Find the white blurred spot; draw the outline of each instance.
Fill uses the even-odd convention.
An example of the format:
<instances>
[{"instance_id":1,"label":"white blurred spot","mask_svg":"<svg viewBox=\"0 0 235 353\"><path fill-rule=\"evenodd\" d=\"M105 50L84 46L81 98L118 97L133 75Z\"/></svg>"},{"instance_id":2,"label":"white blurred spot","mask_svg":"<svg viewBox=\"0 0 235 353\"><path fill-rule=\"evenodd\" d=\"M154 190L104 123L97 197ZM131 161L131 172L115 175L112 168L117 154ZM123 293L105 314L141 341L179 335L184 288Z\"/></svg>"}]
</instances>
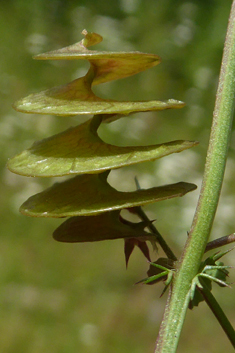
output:
<instances>
[{"instance_id":1,"label":"white blurred spot","mask_svg":"<svg viewBox=\"0 0 235 353\"><path fill-rule=\"evenodd\" d=\"M183 180L193 173L195 173L198 167L199 161L199 157L197 153L191 150L187 150L182 153L175 153L168 156L157 161L155 173L156 177L159 183L165 183L163 184L173 183L177 180Z\"/></svg>"},{"instance_id":2,"label":"white blurred spot","mask_svg":"<svg viewBox=\"0 0 235 353\"><path fill-rule=\"evenodd\" d=\"M198 7L196 4L189 2L185 2L187 3L183 3L179 8L179 10L178 12L180 16L182 19L189 18L191 19L195 17Z\"/></svg>"},{"instance_id":3,"label":"white blurred spot","mask_svg":"<svg viewBox=\"0 0 235 353\"><path fill-rule=\"evenodd\" d=\"M48 310L53 312L57 312L64 309L67 303L67 299L63 292L59 290L53 289L45 289L39 288L35 286L29 285L21 285L14 283L10 283L2 288L2 294L1 298L3 302L11 303L13 305L17 304L21 307L35 310L35 308L39 308Z\"/></svg>"},{"instance_id":4,"label":"white blurred spot","mask_svg":"<svg viewBox=\"0 0 235 353\"><path fill-rule=\"evenodd\" d=\"M126 51L134 50L133 47L130 42L126 42L123 37L122 28L121 22L120 21L110 17L106 16L96 16L94 20L93 27L95 32L98 33L103 33L104 38L104 42L105 48L109 48L109 51L118 51L118 50L122 51Z\"/></svg>"},{"instance_id":5,"label":"white blurred spot","mask_svg":"<svg viewBox=\"0 0 235 353\"><path fill-rule=\"evenodd\" d=\"M193 23L189 20L187 21L184 22L186 23L180 24L173 30L173 31L172 35L175 46L176 45L180 47L182 47L189 43L193 38L194 31L193 30Z\"/></svg>"},{"instance_id":6,"label":"white blurred spot","mask_svg":"<svg viewBox=\"0 0 235 353\"><path fill-rule=\"evenodd\" d=\"M4 72L2 74L1 72L0 79L1 84L0 87L0 92L3 94L11 94L11 87L14 81L14 76L8 74Z\"/></svg>"},{"instance_id":7,"label":"white blurred spot","mask_svg":"<svg viewBox=\"0 0 235 353\"><path fill-rule=\"evenodd\" d=\"M23 177L25 182L25 184L19 192L14 194L14 196L12 196L11 202L13 206L13 210L18 214L18 210L20 205L27 199L34 194L38 193L44 190L43 189L43 188L39 181L38 182L35 180L30 179Z\"/></svg>"},{"instance_id":8,"label":"white blurred spot","mask_svg":"<svg viewBox=\"0 0 235 353\"><path fill-rule=\"evenodd\" d=\"M196 105L190 105L188 108L187 115L186 113L187 118L187 122L192 126L199 126L202 122L203 124L203 119L205 116L205 110L202 106Z\"/></svg>"},{"instance_id":9,"label":"white blurred spot","mask_svg":"<svg viewBox=\"0 0 235 353\"><path fill-rule=\"evenodd\" d=\"M130 14L136 11L140 3L140 0L121 0L120 3L121 9L125 12L129 14Z\"/></svg>"},{"instance_id":10,"label":"white blurred spot","mask_svg":"<svg viewBox=\"0 0 235 353\"><path fill-rule=\"evenodd\" d=\"M77 30L81 32L84 29L82 28L86 28L87 24L91 22L90 16L90 12L88 8L86 7L81 6L77 6L71 11L70 16L72 24L74 25Z\"/></svg>"},{"instance_id":11,"label":"white blurred spot","mask_svg":"<svg viewBox=\"0 0 235 353\"><path fill-rule=\"evenodd\" d=\"M210 68L206 67L200 67L195 73L194 78L195 86L201 89L206 89L209 85L212 80L213 72Z\"/></svg>"},{"instance_id":12,"label":"white blurred spot","mask_svg":"<svg viewBox=\"0 0 235 353\"><path fill-rule=\"evenodd\" d=\"M190 2L181 5L178 10L178 14L180 18L180 22L175 28L173 31L172 35L175 45L182 47L186 45L191 41L192 41L196 28L196 24L194 20L197 10L197 6L194 4Z\"/></svg>"},{"instance_id":13,"label":"white blurred spot","mask_svg":"<svg viewBox=\"0 0 235 353\"><path fill-rule=\"evenodd\" d=\"M93 346L97 345L98 337L98 328L96 325L88 323L84 324L79 333L79 337L82 343L87 346Z\"/></svg>"},{"instance_id":14,"label":"white blurred spot","mask_svg":"<svg viewBox=\"0 0 235 353\"><path fill-rule=\"evenodd\" d=\"M198 104L202 97L202 92L198 88L192 87L188 89L185 94L185 100L187 104L187 105Z\"/></svg>"},{"instance_id":15,"label":"white blurred spot","mask_svg":"<svg viewBox=\"0 0 235 353\"><path fill-rule=\"evenodd\" d=\"M43 52L47 42L47 37L44 35L37 33L31 33L27 38L25 43L26 49L30 54L37 54Z\"/></svg>"}]
</instances>

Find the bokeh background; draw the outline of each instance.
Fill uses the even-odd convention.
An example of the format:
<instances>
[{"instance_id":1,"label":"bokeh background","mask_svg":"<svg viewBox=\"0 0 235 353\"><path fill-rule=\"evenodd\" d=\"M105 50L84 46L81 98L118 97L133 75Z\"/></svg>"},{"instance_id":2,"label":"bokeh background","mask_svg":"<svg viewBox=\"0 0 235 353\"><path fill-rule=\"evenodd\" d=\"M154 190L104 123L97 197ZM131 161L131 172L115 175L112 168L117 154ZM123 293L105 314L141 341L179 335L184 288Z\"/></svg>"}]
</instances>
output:
<instances>
[{"instance_id":1,"label":"bokeh background","mask_svg":"<svg viewBox=\"0 0 235 353\"><path fill-rule=\"evenodd\" d=\"M50 234L62 221L50 219L32 219L19 214L18 209L21 203L33 194L52 184L56 179L36 179L23 177L12 174L6 168L7 159L31 145L33 141L42 139L83 121L82 117L68 118L21 114L12 110L12 103L25 95L64 83L83 75L88 66L86 62L67 61L32 61L32 55L72 44L82 39L81 31L85 28L100 34L105 38L98 48L106 50L136 50L158 54L162 59L162 63L156 67L132 77L96 87L96 93L103 97L124 100L162 100L173 98L185 101L188 105L182 110L137 114L102 127L99 132L103 139L114 144L125 145L152 144L180 139L199 140L201 145L193 149L152 162L113 171L109 182L120 190L135 190L134 176L138 176L142 188L180 181L194 182L200 188L211 122L222 52L231 1L209 0L104 0L100 1L90 0L2 0L0 4L0 150L1 183L0 188L0 351L8 353L98 353L153 352L157 335L167 296L159 297L163 288L162 284L153 286L133 285L139 280L145 277L148 264L138 249L134 251L127 271L125 266L122 240L89 244L64 244L55 242ZM206 304L202 303L198 308L188 312L179 347L181 353L234 351ZM150 218L157 219L156 226L179 256L192 220L198 196L198 190L178 200L169 200L145 208ZM232 233L235 227L235 135L233 132L222 195L212 233L212 239ZM234 289L222 289L214 285L214 293L234 325L235 310ZM225 261L234 266L234 254L230 253ZM158 254L152 253L153 260L157 259Z\"/></svg>"}]
</instances>

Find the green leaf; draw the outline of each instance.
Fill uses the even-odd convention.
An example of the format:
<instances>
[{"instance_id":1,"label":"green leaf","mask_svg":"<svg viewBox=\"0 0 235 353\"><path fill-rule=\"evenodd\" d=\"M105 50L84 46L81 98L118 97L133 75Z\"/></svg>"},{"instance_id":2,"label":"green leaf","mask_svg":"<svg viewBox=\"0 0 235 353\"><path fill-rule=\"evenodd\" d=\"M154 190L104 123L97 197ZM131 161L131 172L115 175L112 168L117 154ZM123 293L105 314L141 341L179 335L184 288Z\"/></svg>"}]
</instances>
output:
<instances>
[{"instance_id":1,"label":"green leaf","mask_svg":"<svg viewBox=\"0 0 235 353\"><path fill-rule=\"evenodd\" d=\"M158 145L135 147L119 147L104 143L98 136L96 131L101 121L101 116L97 116L92 120L63 132L33 144L32 147L26 150L9 160L8 167L12 172L28 176L42 176L47 177L74 174L99 173L103 171L138 163L157 159L173 153L180 152L185 149L195 146L198 142L184 141L174 141ZM96 124L95 130L92 126Z\"/></svg>"},{"instance_id":2,"label":"green leaf","mask_svg":"<svg viewBox=\"0 0 235 353\"><path fill-rule=\"evenodd\" d=\"M153 235L144 231L144 226L143 222L139 222L138 227L132 227L129 225L122 223L119 218L120 211L111 211L95 216L86 216L74 217L70 218L64 222L54 231L53 236L54 239L61 242L89 242L105 240L117 239L124 238L141 238L142 241L156 239Z\"/></svg>"},{"instance_id":3,"label":"green leaf","mask_svg":"<svg viewBox=\"0 0 235 353\"><path fill-rule=\"evenodd\" d=\"M198 274L194 280L193 285L191 289L191 299L188 307L192 310L194 306L198 306L199 303L205 300L198 288L199 287L203 289L205 284L210 292L212 289L212 281L213 281L222 287L230 287L226 282L229 271L230 266L224 266L223 262L217 261L233 249L230 249L222 252L217 252L208 257L201 263ZM203 277L203 283L202 285L199 278Z\"/></svg>"},{"instance_id":4,"label":"green leaf","mask_svg":"<svg viewBox=\"0 0 235 353\"><path fill-rule=\"evenodd\" d=\"M88 81L86 76L73 81L66 85L52 88L38 93L32 94L16 102L13 106L17 111L28 113L49 114L63 116L68 116L94 114L128 114L134 112L156 111L175 108L181 108L185 106L183 102L171 99L165 102L159 101L146 101L138 102L118 101L99 98L93 93L89 85L92 85Z\"/></svg>"},{"instance_id":5,"label":"green leaf","mask_svg":"<svg viewBox=\"0 0 235 353\"><path fill-rule=\"evenodd\" d=\"M77 176L63 182L55 184L51 187L42 192L31 197L21 206L20 210L24 215L39 217L63 217L89 215L93 215L108 211L115 210L143 205L175 197L182 196L188 192L196 189L196 185L184 182L147 189L143 189L132 192L120 192L111 187L106 180L109 173L105 172L100 174Z\"/></svg>"},{"instance_id":6,"label":"green leaf","mask_svg":"<svg viewBox=\"0 0 235 353\"><path fill-rule=\"evenodd\" d=\"M176 263L174 260L167 258L158 258L155 262L151 262L150 265L149 269L147 272L148 278L144 280L146 284L154 284L159 282L163 280L164 281L166 280L167 276L167 275L170 271L175 269ZM164 273L164 276L161 276L162 273ZM165 274L166 271L169 272ZM158 276L159 274L159 278Z\"/></svg>"},{"instance_id":7,"label":"green leaf","mask_svg":"<svg viewBox=\"0 0 235 353\"><path fill-rule=\"evenodd\" d=\"M96 44L102 40L102 37L94 33L88 33L83 31L86 37L82 41L71 46L47 53L38 55L34 58L47 60L50 59L58 60L63 59L67 60L72 59L84 59L90 61L90 68L86 75L71 82L65 85L46 90L39 93L29 95L28 97L22 99L15 103L14 108L19 111L27 113L52 114L64 116L82 114L97 114L101 113L106 114L128 114L132 112L143 111L161 110L173 108L180 108L186 105L182 102L171 99L165 102L158 101L128 102L124 101L120 102L114 100L98 98L92 91L91 86L110 81L130 76L156 65L160 62L160 58L156 55L137 52L115 52L93 51L88 50L86 46Z\"/></svg>"},{"instance_id":8,"label":"green leaf","mask_svg":"<svg viewBox=\"0 0 235 353\"><path fill-rule=\"evenodd\" d=\"M34 59L41 60L88 60L95 70L95 75L93 85L103 83L137 74L160 63L160 57L154 54L141 53L137 51L131 52L122 52L100 51L88 50L87 47L101 42L103 37L96 33L89 33L84 30L82 33L86 36L83 40L67 47L34 56Z\"/></svg>"},{"instance_id":9,"label":"green leaf","mask_svg":"<svg viewBox=\"0 0 235 353\"><path fill-rule=\"evenodd\" d=\"M228 268L229 270L230 266L224 266L224 262L218 261L221 258L233 249L233 248L223 251L219 251L206 258L201 264L199 271L202 273L204 272L213 278L220 280L218 281L226 282L226 281L229 274Z\"/></svg>"},{"instance_id":10,"label":"green leaf","mask_svg":"<svg viewBox=\"0 0 235 353\"><path fill-rule=\"evenodd\" d=\"M188 306L191 311L195 306L197 306L202 302L204 301L204 298L200 292L197 287L195 287L191 298ZM211 282L207 280L207 286L210 286L209 290L211 290Z\"/></svg>"}]
</instances>

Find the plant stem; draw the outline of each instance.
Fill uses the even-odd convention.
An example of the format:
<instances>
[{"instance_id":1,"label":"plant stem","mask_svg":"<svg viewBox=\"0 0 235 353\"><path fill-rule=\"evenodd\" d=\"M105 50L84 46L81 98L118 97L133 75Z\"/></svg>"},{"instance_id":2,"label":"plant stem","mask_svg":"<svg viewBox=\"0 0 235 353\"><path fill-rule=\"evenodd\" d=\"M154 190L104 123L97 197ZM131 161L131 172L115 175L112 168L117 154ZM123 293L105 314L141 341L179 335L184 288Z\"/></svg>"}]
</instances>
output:
<instances>
[{"instance_id":1,"label":"plant stem","mask_svg":"<svg viewBox=\"0 0 235 353\"><path fill-rule=\"evenodd\" d=\"M235 348L235 332L231 324L220 306L211 292L208 288L205 282L201 277L200 281L203 286L203 288L198 288L198 289L204 298L210 308L216 317L227 336L234 348Z\"/></svg>"},{"instance_id":2,"label":"plant stem","mask_svg":"<svg viewBox=\"0 0 235 353\"><path fill-rule=\"evenodd\" d=\"M211 131L204 174L201 191L191 229L182 255L179 263L179 267L172 285L172 290L169 296L157 341L155 353L172 353L176 351L180 334L183 324L190 299L189 294L192 282L198 271L206 246L210 233L217 207L223 179L228 150L233 113L235 86L235 0L232 4L224 50L221 68Z\"/></svg>"},{"instance_id":3,"label":"plant stem","mask_svg":"<svg viewBox=\"0 0 235 353\"><path fill-rule=\"evenodd\" d=\"M172 261L177 261L177 257L175 256L173 252L167 244L163 237L162 236L156 228L150 221L148 217L144 211L141 206L139 206L135 208L135 211L137 215L145 222L148 228L156 237L156 241L158 242L162 249L165 253L168 258L174 260ZM142 189L141 188L138 180L136 176L135 178L135 181L137 189L138 190Z\"/></svg>"},{"instance_id":4,"label":"plant stem","mask_svg":"<svg viewBox=\"0 0 235 353\"><path fill-rule=\"evenodd\" d=\"M232 234L216 239L207 243L205 250L205 252L212 250L231 243L234 242L235 242L235 233L232 233Z\"/></svg>"},{"instance_id":5,"label":"plant stem","mask_svg":"<svg viewBox=\"0 0 235 353\"><path fill-rule=\"evenodd\" d=\"M155 234L157 242L158 242L162 249L165 253L168 258L173 260L177 262L177 258L174 254L170 248L167 244L162 236L153 224L152 224L147 216L143 210L140 206L139 206L135 208L136 212L140 218L141 219L145 222L146 222L147 226L152 233Z\"/></svg>"}]
</instances>

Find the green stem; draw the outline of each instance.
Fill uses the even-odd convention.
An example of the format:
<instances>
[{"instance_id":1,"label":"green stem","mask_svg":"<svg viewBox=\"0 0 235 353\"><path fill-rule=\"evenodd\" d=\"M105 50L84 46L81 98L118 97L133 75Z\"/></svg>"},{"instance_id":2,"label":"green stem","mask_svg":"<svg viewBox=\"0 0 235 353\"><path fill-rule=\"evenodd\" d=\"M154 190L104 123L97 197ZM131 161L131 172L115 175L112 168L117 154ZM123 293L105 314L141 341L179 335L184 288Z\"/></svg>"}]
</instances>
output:
<instances>
[{"instance_id":1,"label":"green stem","mask_svg":"<svg viewBox=\"0 0 235 353\"><path fill-rule=\"evenodd\" d=\"M180 334L183 324L188 306L189 298L189 293L193 279L197 274L206 246L210 233L217 207L223 179L229 143L233 113L235 86L235 0L232 5L225 44L216 99L210 138L204 174L201 191L196 211L186 245L180 260L178 269L172 285L172 290L169 296L157 341L155 353L172 353L176 351Z\"/></svg>"},{"instance_id":2,"label":"green stem","mask_svg":"<svg viewBox=\"0 0 235 353\"><path fill-rule=\"evenodd\" d=\"M210 308L216 317L227 336L234 348L235 348L235 332L231 324L220 306L211 292L208 288L205 282L201 277L200 281L203 286L203 288L198 288L198 289L204 298Z\"/></svg>"}]
</instances>

